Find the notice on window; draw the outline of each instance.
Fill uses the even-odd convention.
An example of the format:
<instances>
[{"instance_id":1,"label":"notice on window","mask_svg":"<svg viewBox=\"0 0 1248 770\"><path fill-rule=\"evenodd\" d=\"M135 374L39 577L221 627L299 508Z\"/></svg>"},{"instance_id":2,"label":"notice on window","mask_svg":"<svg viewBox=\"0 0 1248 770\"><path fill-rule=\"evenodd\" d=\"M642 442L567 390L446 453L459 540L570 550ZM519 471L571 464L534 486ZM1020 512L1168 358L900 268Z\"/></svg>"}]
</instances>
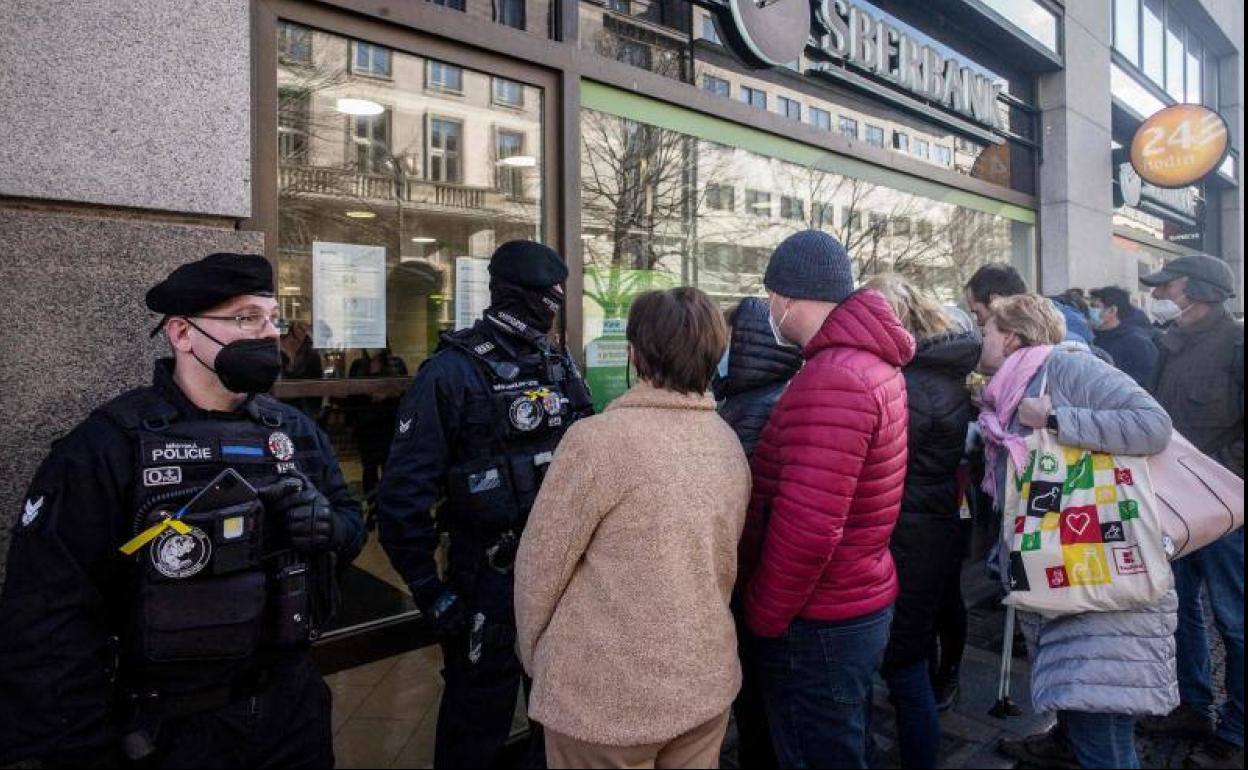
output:
<instances>
[{"instance_id":1,"label":"notice on window","mask_svg":"<svg viewBox=\"0 0 1248 770\"><path fill-rule=\"evenodd\" d=\"M628 366L628 344L625 334L626 320L609 318L603 320L603 335L589 342L586 348L586 380L590 387L594 402L595 411L600 412L612 401L628 390L627 372Z\"/></svg>"},{"instance_id":2,"label":"notice on window","mask_svg":"<svg viewBox=\"0 0 1248 770\"><path fill-rule=\"evenodd\" d=\"M313 242L313 343L315 348L357 348L378 349L386 347L386 255L384 247L330 242Z\"/></svg>"},{"instance_id":3,"label":"notice on window","mask_svg":"<svg viewBox=\"0 0 1248 770\"><path fill-rule=\"evenodd\" d=\"M455 293L455 329L459 330L471 327L489 305L489 275L488 270L489 260L464 256L456 258Z\"/></svg>"}]
</instances>

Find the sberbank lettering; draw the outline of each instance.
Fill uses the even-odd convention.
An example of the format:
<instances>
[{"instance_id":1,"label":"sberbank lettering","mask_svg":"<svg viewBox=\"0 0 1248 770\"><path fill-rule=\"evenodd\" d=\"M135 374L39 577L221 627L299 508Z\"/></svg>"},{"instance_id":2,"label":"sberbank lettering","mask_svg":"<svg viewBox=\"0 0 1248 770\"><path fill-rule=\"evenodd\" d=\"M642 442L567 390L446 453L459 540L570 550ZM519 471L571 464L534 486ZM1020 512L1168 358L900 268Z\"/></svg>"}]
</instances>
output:
<instances>
[{"instance_id":1,"label":"sberbank lettering","mask_svg":"<svg viewBox=\"0 0 1248 770\"><path fill-rule=\"evenodd\" d=\"M814 0L814 19L821 28L812 30L811 46L832 58L847 61L856 67L891 82L923 98L930 100L992 128L1001 128L997 104L1002 87L991 77L945 57L931 46L914 39L893 25L846 0ZM812 67L815 71L828 69L828 62L816 62Z\"/></svg>"}]
</instances>

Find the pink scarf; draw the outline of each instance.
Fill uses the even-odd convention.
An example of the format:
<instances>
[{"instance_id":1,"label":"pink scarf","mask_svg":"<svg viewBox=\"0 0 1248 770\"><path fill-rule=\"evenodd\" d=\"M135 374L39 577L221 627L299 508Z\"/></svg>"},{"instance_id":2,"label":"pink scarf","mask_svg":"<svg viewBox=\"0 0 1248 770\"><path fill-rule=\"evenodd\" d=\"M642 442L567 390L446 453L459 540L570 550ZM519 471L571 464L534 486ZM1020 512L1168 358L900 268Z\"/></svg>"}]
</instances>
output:
<instances>
[{"instance_id":1,"label":"pink scarf","mask_svg":"<svg viewBox=\"0 0 1248 770\"><path fill-rule=\"evenodd\" d=\"M997 491L995 470L1000 460L1002 450L1007 451L1017 467L1024 467L1028 453L1026 438L1008 431L1017 409L1026 394L1027 386L1043 366L1055 346L1031 346L1020 350L1008 357L983 391L982 404L978 424L985 439L986 469L982 488L991 497L995 498Z\"/></svg>"}]
</instances>

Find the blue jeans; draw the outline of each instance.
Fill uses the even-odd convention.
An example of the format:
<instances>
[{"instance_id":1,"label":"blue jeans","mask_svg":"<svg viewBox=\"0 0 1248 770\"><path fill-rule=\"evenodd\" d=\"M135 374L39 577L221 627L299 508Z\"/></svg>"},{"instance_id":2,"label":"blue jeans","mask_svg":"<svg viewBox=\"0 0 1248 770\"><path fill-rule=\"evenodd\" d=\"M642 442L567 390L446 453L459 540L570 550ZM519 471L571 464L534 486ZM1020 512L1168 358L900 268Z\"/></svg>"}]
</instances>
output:
<instances>
[{"instance_id":1,"label":"blue jeans","mask_svg":"<svg viewBox=\"0 0 1248 770\"><path fill-rule=\"evenodd\" d=\"M1088 770L1103 768L1121 768L1125 770L1134 770L1140 766L1135 744L1134 717L1123 714L1097 713L1074 711L1060 711L1057 717L1081 768Z\"/></svg>"},{"instance_id":2,"label":"blue jeans","mask_svg":"<svg viewBox=\"0 0 1248 770\"><path fill-rule=\"evenodd\" d=\"M1218 736L1242 748L1244 741L1244 534L1243 528L1173 563L1173 568L1179 600L1179 621L1176 637L1178 672L1181 701L1188 706L1210 708L1214 701L1211 677L1210 650L1202 604L1202 588L1207 590L1216 626L1223 640L1226 652L1225 685L1228 697L1219 714Z\"/></svg>"},{"instance_id":3,"label":"blue jeans","mask_svg":"<svg viewBox=\"0 0 1248 770\"><path fill-rule=\"evenodd\" d=\"M900 747L901 763L902 768L934 768L937 762L941 728L927 661L921 660L911 664L895 668L884 668L883 675L889 689L889 698L895 710Z\"/></svg>"},{"instance_id":4,"label":"blue jeans","mask_svg":"<svg viewBox=\"0 0 1248 770\"><path fill-rule=\"evenodd\" d=\"M754 654L774 747L781 768L868 768L868 737L874 675L881 665L891 626L892 610L891 606L865 616L845 621L815 621L795 619L781 637L755 640Z\"/></svg>"}]
</instances>

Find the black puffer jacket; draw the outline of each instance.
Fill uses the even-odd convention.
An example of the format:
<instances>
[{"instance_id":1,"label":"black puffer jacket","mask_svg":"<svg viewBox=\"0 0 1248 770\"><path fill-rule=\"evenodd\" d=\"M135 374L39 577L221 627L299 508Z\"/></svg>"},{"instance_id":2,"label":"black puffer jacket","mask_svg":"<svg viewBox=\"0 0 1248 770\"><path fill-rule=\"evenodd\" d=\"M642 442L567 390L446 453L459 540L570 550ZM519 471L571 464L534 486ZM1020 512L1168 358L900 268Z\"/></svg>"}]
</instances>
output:
<instances>
[{"instance_id":1,"label":"black puffer jacket","mask_svg":"<svg viewBox=\"0 0 1248 770\"><path fill-rule=\"evenodd\" d=\"M908 467L901 513L889 546L897 566L900 588L884 664L886 670L927 660L935 642L936 617L943 587L958 575L967 530L959 522L956 473L964 454L968 426L972 416L972 406L965 381L979 360L981 343L975 332L960 332L920 341L914 360L902 370L907 385L909 410Z\"/></svg>"},{"instance_id":2,"label":"black puffer jacket","mask_svg":"<svg viewBox=\"0 0 1248 770\"><path fill-rule=\"evenodd\" d=\"M907 386L909 413L909 458L902 512L949 517L957 517L955 473L963 456L968 425L972 418L972 406L965 379L974 370L980 356L981 342L977 334L972 332L956 332L952 334L920 341L914 360L902 370Z\"/></svg>"},{"instance_id":3,"label":"black puffer jacket","mask_svg":"<svg viewBox=\"0 0 1248 770\"><path fill-rule=\"evenodd\" d=\"M737 312L731 336L727 378L714 377L712 387L716 399L721 402L718 412L737 434L747 455L751 455L773 408L788 382L801 367L803 360L798 348L777 345L768 324L768 305L766 300L752 297L743 300Z\"/></svg>"}]
</instances>

